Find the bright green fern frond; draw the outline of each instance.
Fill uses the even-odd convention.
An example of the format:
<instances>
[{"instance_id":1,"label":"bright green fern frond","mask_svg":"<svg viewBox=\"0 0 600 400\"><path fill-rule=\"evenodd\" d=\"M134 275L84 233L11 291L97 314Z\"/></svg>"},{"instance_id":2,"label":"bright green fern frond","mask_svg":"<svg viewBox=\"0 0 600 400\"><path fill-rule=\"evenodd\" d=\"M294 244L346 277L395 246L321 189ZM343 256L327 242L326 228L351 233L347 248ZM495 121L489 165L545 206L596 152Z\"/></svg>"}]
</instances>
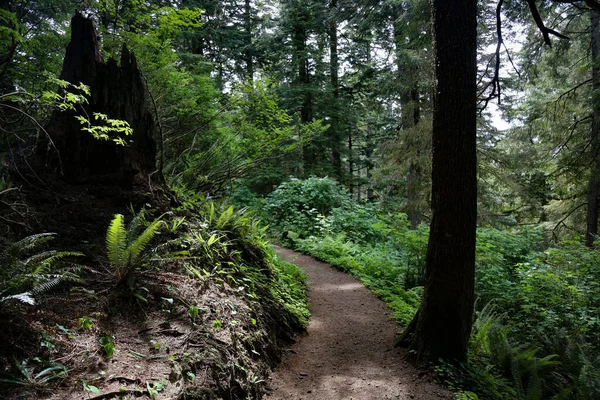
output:
<instances>
[{"instance_id":1,"label":"bright green fern frond","mask_svg":"<svg viewBox=\"0 0 600 400\"><path fill-rule=\"evenodd\" d=\"M126 250L126 256L130 264L136 264L140 261L140 257L143 252L154 236L159 227L162 225L162 220L157 219L148 226L134 241L130 243Z\"/></svg>"},{"instance_id":2,"label":"bright green fern frond","mask_svg":"<svg viewBox=\"0 0 600 400\"><path fill-rule=\"evenodd\" d=\"M133 242L146 226L149 226L149 222L146 218L146 209L141 209L139 213L135 213L134 207L130 207L130 211L133 216L132 220L129 222L126 230L127 236L127 243L129 244Z\"/></svg>"},{"instance_id":3,"label":"bright green fern frond","mask_svg":"<svg viewBox=\"0 0 600 400\"><path fill-rule=\"evenodd\" d=\"M138 223L130 224L126 229L124 223L124 217L120 214L116 214L108 229L106 240L108 257L112 267L115 278L121 283L128 281L132 274L141 264L143 254L146 248L163 222L158 218L148 226L145 229L141 234L133 233L141 225L138 218Z\"/></svg>"},{"instance_id":4,"label":"bright green fern frond","mask_svg":"<svg viewBox=\"0 0 600 400\"><path fill-rule=\"evenodd\" d=\"M206 211L204 214L204 219L208 222L209 226L212 226L214 221L215 221L216 217L215 205L214 202L210 202L209 204L208 202L208 208L207 206Z\"/></svg>"},{"instance_id":5,"label":"bright green fern frond","mask_svg":"<svg viewBox=\"0 0 600 400\"><path fill-rule=\"evenodd\" d=\"M127 265L127 258L125 257L125 253L127 246L127 236L125 228L124 219L123 215L116 213L108 228L106 237L107 255L112 266L119 270Z\"/></svg>"}]
</instances>

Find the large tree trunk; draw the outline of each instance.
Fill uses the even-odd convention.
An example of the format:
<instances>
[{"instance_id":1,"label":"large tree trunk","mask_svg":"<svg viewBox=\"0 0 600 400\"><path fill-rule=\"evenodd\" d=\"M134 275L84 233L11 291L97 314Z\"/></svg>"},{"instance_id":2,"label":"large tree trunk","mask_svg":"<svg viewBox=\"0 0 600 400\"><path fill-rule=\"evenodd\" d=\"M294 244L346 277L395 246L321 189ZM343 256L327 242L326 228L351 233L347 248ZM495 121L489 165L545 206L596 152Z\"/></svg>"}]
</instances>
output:
<instances>
[{"instance_id":1,"label":"large tree trunk","mask_svg":"<svg viewBox=\"0 0 600 400\"><path fill-rule=\"evenodd\" d=\"M600 44L600 13L596 10L590 9L592 41L591 39L592 83L592 117L591 146L593 157L592 167L590 172L586 224L586 243L589 247L593 247L595 239L598 233L598 212L599 188L600 160L600 74L599 58Z\"/></svg>"},{"instance_id":2,"label":"large tree trunk","mask_svg":"<svg viewBox=\"0 0 600 400\"><path fill-rule=\"evenodd\" d=\"M426 281L423 299L417 318L410 346L416 352L415 361L420 367L442 359L453 362L465 360L472 323L474 299L474 280L477 182L476 175L476 2L469 0L432 0L434 29L435 71L436 84L433 101L433 129L432 220L426 260Z\"/></svg>"},{"instance_id":3,"label":"large tree trunk","mask_svg":"<svg viewBox=\"0 0 600 400\"><path fill-rule=\"evenodd\" d=\"M146 90L134 55L123 45L119 66L113 58L104 63L99 50L97 34L92 20L84 18L81 14L76 14L71 20L71 41L67 48L60 79L76 84L82 82L90 87L91 93L88 104L82 107L93 122L93 112L106 114L109 118L127 121L133 130L133 135L123 138L129 143L125 146L118 145L112 141L103 141L93 138L91 134L81 130L81 125L74 117L82 111L64 112L55 111L46 129L55 145L59 155L52 154L53 148L49 146L50 160L60 160L65 180L76 183L95 181L108 182L125 186L131 186L135 175L147 176L155 171L156 148L154 141L155 126L152 114L148 111L146 99Z\"/></svg>"}]
</instances>

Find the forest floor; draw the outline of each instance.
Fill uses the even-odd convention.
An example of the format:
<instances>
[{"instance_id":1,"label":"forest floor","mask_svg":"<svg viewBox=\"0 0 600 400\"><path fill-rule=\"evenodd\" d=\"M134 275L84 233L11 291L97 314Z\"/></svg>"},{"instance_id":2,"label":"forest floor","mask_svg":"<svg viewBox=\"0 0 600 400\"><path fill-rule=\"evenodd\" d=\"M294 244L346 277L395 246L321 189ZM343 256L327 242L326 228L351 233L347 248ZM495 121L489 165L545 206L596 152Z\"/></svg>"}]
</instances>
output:
<instances>
[{"instance_id":1,"label":"forest floor","mask_svg":"<svg viewBox=\"0 0 600 400\"><path fill-rule=\"evenodd\" d=\"M288 351L280 367L271 377L271 390L265 399L328 400L439 399L454 399L453 394L437 382L431 374L418 370L405 360L406 350L395 346L400 327L389 318L389 309L356 279L308 256L283 248L276 248L277 254L286 261L299 265L307 273L311 308L311 320L306 335L298 340Z\"/></svg>"},{"instance_id":2,"label":"forest floor","mask_svg":"<svg viewBox=\"0 0 600 400\"><path fill-rule=\"evenodd\" d=\"M4 257L4 246L33 233L52 232L55 239L46 246L22 249L9 261L19 266L34 258L32 254L47 254L46 250L77 251L83 255L68 261L81 265L80 282L59 285L38 298L35 305L14 301L0 302L0 399L27 400L188 399L205 400L262 398L270 369L280 361L282 346L289 344L300 325L272 292L276 277L272 266L260 249L240 244L236 236L226 239L223 230L215 234L199 211L171 210L170 198L163 188L139 184L128 190L102 184L72 185L38 174L39 170L20 165L10 176L11 187L0 200L0 258ZM137 270L130 284L120 285L107 256L106 229L117 212L130 219L128 205L134 210L146 209L144 216L150 221L161 215L166 224L146 252L152 261ZM217 237L209 253L188 246L195 234L204 235L208 232ZM170 257L173 249L194 251L192 257ZM178 219L181 223L176 232L167 227ZM184 262L197 273L185 269Z\"/></svg>"}]
</instances>

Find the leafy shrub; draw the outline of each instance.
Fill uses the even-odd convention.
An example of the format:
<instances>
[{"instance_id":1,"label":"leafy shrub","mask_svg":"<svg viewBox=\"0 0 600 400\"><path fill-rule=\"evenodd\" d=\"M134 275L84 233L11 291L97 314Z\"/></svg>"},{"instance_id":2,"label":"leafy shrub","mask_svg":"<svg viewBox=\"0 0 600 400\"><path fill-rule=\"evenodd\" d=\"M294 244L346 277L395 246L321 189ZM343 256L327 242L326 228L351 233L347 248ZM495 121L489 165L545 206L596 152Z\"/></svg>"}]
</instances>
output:
<instances>
[{"instance_id":1,"label":"leafy shrub","mask_svg":"<svg viewBox=\"0 0 600 400\"><path fill-rule=\"evenodd\" d=\"M474 359L481 364L492 363L497 372L509 378L518 398L537 399L553 398L586 399L600 397L600 365L598 355L598 318L599 312L598 277L599 253L576 242L566 242L557 247L539 251L540 242L531 239L542 236L530 231L512 233L480 229L478 238L477 293L494 299L497 309L505 313L484 329L476 322L474 332L475 336L485 331L486 343L485 349L474 350ZM481 343L481 338L475 338L473 344Z\"/></svg>"},{"instance_id":2,"label":"leafy shrub","mask_svg":"<svg viewBox=\"0 0 600 400\"><path fill-rule=\"evenodd\" d=\"M289 231L295 232L300 237L307 237L318 232L317 219L318 215L329 216L334 209L342 206L350 201L344 189L339 186L335 181L329 178L320 178L312 177L304 180L293 179L282 184L266 198L266 209L270 215L272 229L276 234L281 235Z\"/></svg>"},{"instance_id":3,"label":"leafy shrub","mask_svg":"<svg viewBox=\"0 0 600 400\"><path fill-rule=\"evenodd\" d=\"M394 247L404 255L405 273L403 280L404 287L408 289L419 286L423 286L425 278L426 255L429 235L429 226L421 225L415 230L395 231L393 237Z\"/></svg>"},{"instance_id":4,"label":"leafy shrub","mask_svg":"<svg viewBox=\"0 0 600 400\"><path fill-rule=\"evenodd\" d=\"M519 312L515 317L515 323L527 337L540 337L551 332L564 329L575 334L580 334L597 349L600 345L600 339L597 334L600 324L600 254L578 243L568 242L557 248L550 248L542 252L532 254L528 261L519 265L517 269L517 276L520 290L518 294Z\"/></svg>"},{"instance_id":5,"label":"leafy shrub","mask_svg":"<svg viewBox=\"0 0 600 400\"><path fill-rule=\"evenodd\" d=\"M515 297L518 291L517 274L518 266L529 259L529 257L543 248L542 232L534 229L528 229L514 232L488 228L478 228L477 233L476 260L476 292L480 304L486 304L493 300L500 309L509 309L515 306Z\"/></svg>"},{"instance_id":6,"label":"leafy shrub","mask_svg":"<svg viewBox=\"0 0 600 400\"><path fill-rule=\"evenodd\" d=\"M342 233L346 235L348 239L356 243L367 244L365 243L373 244L387 240L387 234L392 230L383 219L378 216L378 212L373 204L364 204L364 205L349 201L345 203L343 207L333 209L331 215L322 221L327 224L329 233Z\"/></svg>"},{"instance_id":7,"label":"leafy shrub","mask_svg":"<svg viewBox=\"0 0 600 400\"><path fill-rule=\"evenodd\" d=\"M229 201L238 209L250 209L260 217L263 218L265 217L261 214L264 212L265 203L265 199L259 196L248 188L245 184L236 184L228 197Z\"/></svg>"}]
</instances>

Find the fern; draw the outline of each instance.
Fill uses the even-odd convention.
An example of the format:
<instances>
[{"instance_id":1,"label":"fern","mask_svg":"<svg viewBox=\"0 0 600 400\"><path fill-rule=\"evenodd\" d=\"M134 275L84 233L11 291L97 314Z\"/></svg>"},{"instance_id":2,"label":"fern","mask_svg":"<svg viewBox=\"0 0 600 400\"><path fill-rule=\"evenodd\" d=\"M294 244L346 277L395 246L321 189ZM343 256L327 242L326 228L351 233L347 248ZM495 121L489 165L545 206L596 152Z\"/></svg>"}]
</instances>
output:
<instances>
[{"instance_id":1,"label":"fern","mask_svg":"<svg viewBox=\"0 0 600 400\"><path fill-rule=\"evenodd\" d=\"M30 254L39 246L53 239L55 233L43 233L29 236L8 245L0 254L0 302L15 300L34 306L36 298L65 281L80 282L78 273L82 267L78 265L64 262L63 258L75 256L82 256L82 253L74 252L43 251L35 254Z\"/></svg>"},{"instance_id":2,"label":"fern","mask_svg":"<svg viewBox=\"0 0 600 400\"><path fill-rule=\"evenodd\" d=\"M120 270L126 265L125 252L127 245L127 236L124 221L124 217L120 214L116 214L108 227L106 238L107 254L109 261L113 268Z\"/></svg>"},{"instance_id":3,"label":"fern","mask_svg":"<svg viewBox=\"0 0 600 400\"><path fill-rule=\"evenodd\" d=\"M107 255L115 277L117 281L122 282L129 278L133 272L143 264L146 258L145 255L146 248L153 238L159 228L164 223L159 218L146 227L142 233L137 235L140 219L139 215L135 217L133 223L126 229L123 215L116 213L107 230L106 239Z\"/></svg>"},{"instance_id":4,"label":"fern","mask_svg":"<svg viewBox=\"0 0 600 400\"><path fill-rule=\"evenodd\" d=\"M128 245L125 255L130 263L138 263L141 255L148 245L153 238L158 229L162 225L162 221L158 220L155 220L136 238Z\"/></svg>"},{"instance_id":5,"label":"fern","mask_svg":"<svg viewBox=\"0 0 600 400\"><path fill-rule=\"evenodd\" d=\"M523 345L513 346L509 340L510 328L501 323L506 314L496 315L494 304L488 303L479 314L473 326L472 339L471 345L473 350L489 358L491 364L499 369L506 377L510 379L518 397L525 400L541 400L549 393L557 393L557 399L567 396L570 391L557 369L559 365L559 355L551 354L544 357L539 357L540 348Z\"/></svg>"}]
</instances>

